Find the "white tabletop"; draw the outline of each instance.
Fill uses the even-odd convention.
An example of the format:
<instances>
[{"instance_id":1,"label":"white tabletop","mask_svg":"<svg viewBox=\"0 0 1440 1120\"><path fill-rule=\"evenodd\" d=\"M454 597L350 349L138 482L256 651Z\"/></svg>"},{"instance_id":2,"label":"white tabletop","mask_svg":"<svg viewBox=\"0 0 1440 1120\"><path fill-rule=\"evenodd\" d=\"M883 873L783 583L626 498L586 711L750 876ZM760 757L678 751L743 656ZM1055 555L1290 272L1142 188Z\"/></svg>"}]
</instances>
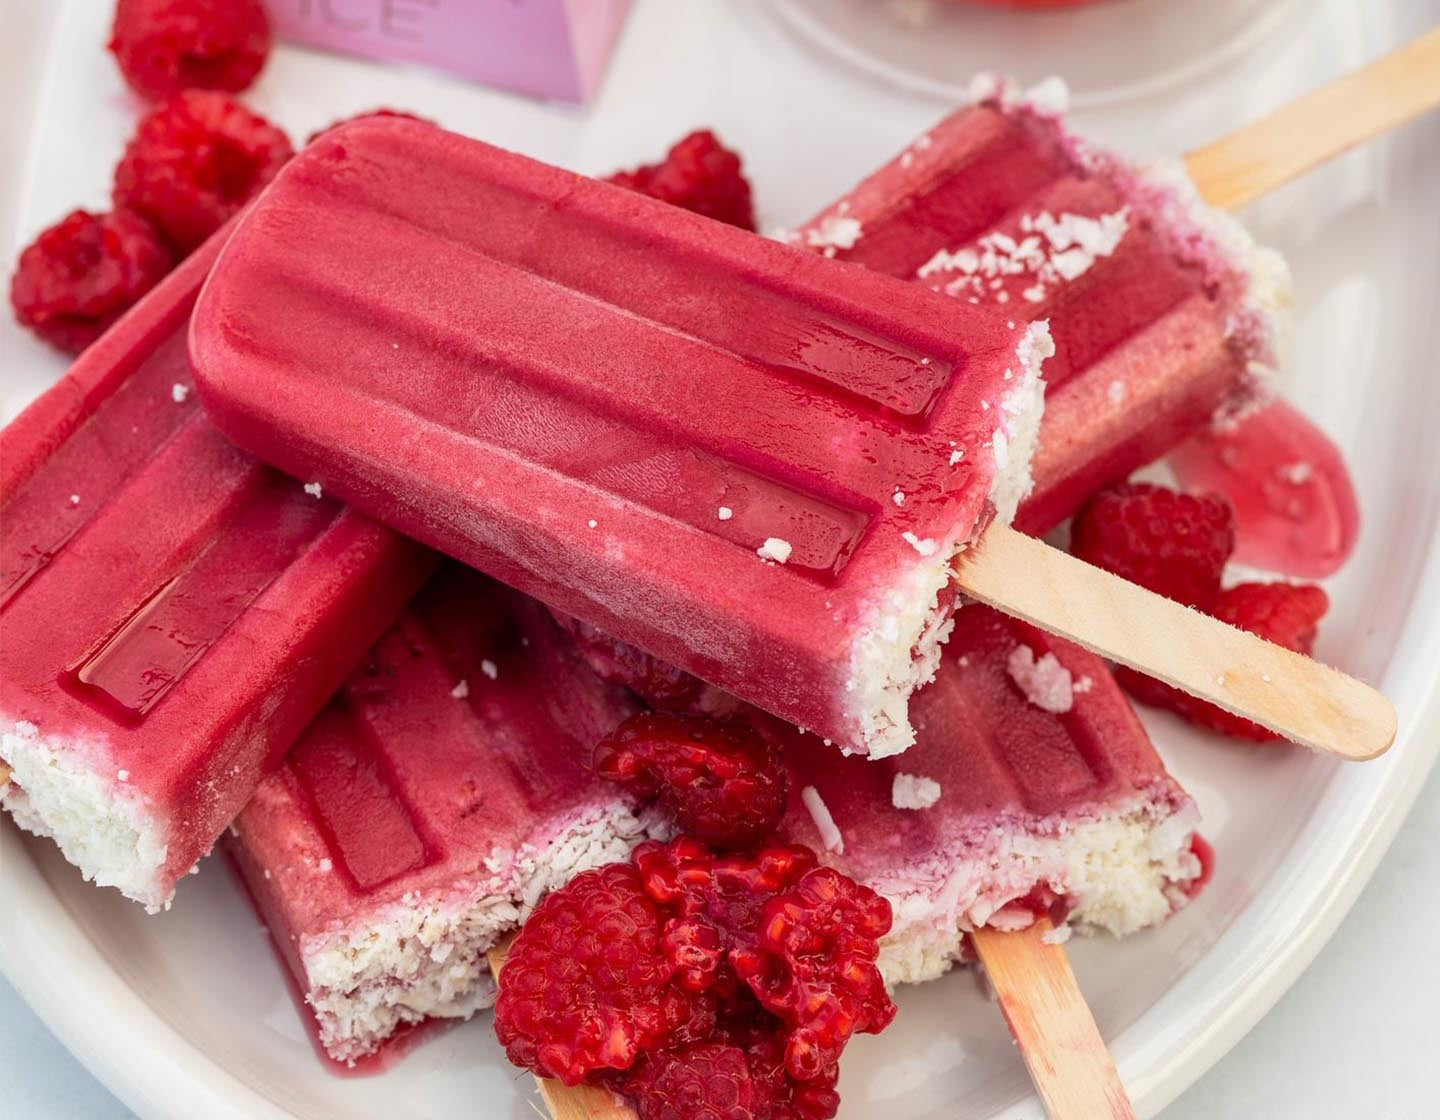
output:
<instances>
[{"instance_id":1,"label":"white tabletop","mask_svg":"<svg viewBox=\"0 0 1440 1120\"><path fill-rule=\"evenodd\" d=\"M1440 1046L1440 1016L1434 1003L1440 991L1440 956L1433 948L1440 917L1440 770L1431 776L1404 828L1349 917L1309 970L1248 1037L1163 1114L1163 1120L1203 1120L1243 1116L1250 1120L1347 1120L1366 1115L1389 1120L1429 1120L1436 1115L1432 1068ZM81 1067L0 978L0 1053L5 1056L6 1076L0 1094L8 1120L129 1120L133 1116Z\"/></svg>"}]
</instances>

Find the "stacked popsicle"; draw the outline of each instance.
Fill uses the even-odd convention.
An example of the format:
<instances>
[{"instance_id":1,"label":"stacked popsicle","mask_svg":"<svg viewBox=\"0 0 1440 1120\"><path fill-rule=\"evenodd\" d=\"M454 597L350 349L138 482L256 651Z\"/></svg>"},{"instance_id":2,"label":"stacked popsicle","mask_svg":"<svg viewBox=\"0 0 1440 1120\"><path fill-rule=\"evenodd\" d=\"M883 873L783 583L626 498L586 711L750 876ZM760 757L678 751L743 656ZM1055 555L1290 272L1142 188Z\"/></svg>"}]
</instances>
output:
<instances>
[{"instance_id":1,"label":"stacked popsicle","mask_svg":"<svg viewBox=\"0 0 1440 1120\"><path fill-rule=\"evenodd\" d=\"M318 1023L320 1042L333 1059L352 1062L382 1048L405 1023L467 1016L493 998L483 956L548 891L581 870L619 858L658 823L654 810L591 775L588 762L598 740L637 708L633 694L598 677L542 606L475 573L454 567L438 574L236 820L233 853ZM892 983L936 978L962 957L964 932L979 927L1024 928L1039 914L1121 936L1160 922L1185 902L1201 880L1195 803L1168 774L1114 680L1097 657L987 608L961 611L934 684L916 700L917 744L900 760L839 759L816 738L752 713L768 733L784 737L792 798L780 833L891 900L896 922L881 951L880 967Z\"/></svg>"},{"instance_id":2,"label":"stacked popsicle","mask_svg":"<svg viewBox=\"0 0 1440 1120\"><path fill-rule=\"evenodd\" d=\"M987 78L976 82L974 104L951 115L792 235L794 243L994 309L1015 322L1048 321L1057 352L1046 365L1046 412L1033 470L1036 481L1016 520L1025 531L1046 532L1104 484L1124 478L1221 416L1239 416L1266 399L1265 380L1283 343L1291 283L1281 256L1258 246L1238 222L1204 203L1178 162L1139 168L1081 138L1064 126L1065 87L1054 81L1023 95L1003 82Z\"/></svg>"},{"instance_id":3,"label":"stacked popsicle","mask_svg":"<svg viewBox=\"0 0 1440 1120\"><path fill-rule=\"evenodd\" d=\"M1 794L4 806L25 829L51 837L84 875L154 909L169 904L176 884L211 847L268 771L422 582L436 561L425 550L235 450L205 419L195 398L184 344L191 308L220 246L214 242L198 251L83 356L66 376L0 434L0 756L14 775Z\"/></svg>"}]
</instances>

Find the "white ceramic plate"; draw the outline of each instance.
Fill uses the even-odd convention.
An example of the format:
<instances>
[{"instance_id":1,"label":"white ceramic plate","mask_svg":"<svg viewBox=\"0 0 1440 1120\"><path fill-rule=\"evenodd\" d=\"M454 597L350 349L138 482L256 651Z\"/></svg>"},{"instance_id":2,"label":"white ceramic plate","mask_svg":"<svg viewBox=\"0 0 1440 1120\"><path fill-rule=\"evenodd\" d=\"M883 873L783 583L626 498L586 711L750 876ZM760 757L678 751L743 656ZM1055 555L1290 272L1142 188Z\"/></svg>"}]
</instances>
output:
<instances>
[{"instance_id":1,"label":"white ceramic plate","mask_svg":"<svg viewBox=\"0 0 1440 1120\"><path fill-rule=\"evenodd\" d=\"M1220 859L1217 879L1198 903L1165 928L1124 942L1072 942L1078 974L1142 1113L1156 1113L1241 1036L1307 965L1381 857L1440 746L1440 531L1440 382L1434 375L1440 224L1434 221L1433 184L1440 180L1440 122L1432 121L1352 155L1269 199L1247 216L1258 235L1289 253L1299 284L1298 344L1286 388L1341 441L1354 467L1367 523L1359 553L1331 587L1336 604L1319 655L1382 685L1401 711L1401 740L1385 760L1351 769L1286 748L1250 748L1210 739L1163 715L1148 719L1158 744L1199 800ZM529 1082L505 1065L483 1017L430 1043L378 1079L338 1080L318 1064L269 946L224 866L210 860L167 915L150 919L112 893L88 889L48 845L24 840L7 822L0 829L0 961L13 984L77 1055L146 1120L531 1116ZM795 222L813 213L941 114L945 106L870 80L792 35L767 4L640 2L599 101L585 112L535 104L426 74L281 49L253 98L297 137L339 116L381 104L423 111L451 127L582 170L600 172L655 156L690 127L709 123L745 154L767 226ZM72 205L104 205L109 170L138 111L102 51L109 0L37 5L10 0L1 49L0 260ZM1437 16L1432 2L1325 0L1282 20L1247 52L1156 98L1119 102L1076 118L1082 127L1140 154L1175 150L1218 134L1418 32ZM899 995L902 1015L889 1033L854 1044L842 1080L846 1116L898 1120L1040 1115L998 1014L964 973ZM60 374L63 362L17 330L2 316L4 418Z\"/></svg>"}]
</instances>

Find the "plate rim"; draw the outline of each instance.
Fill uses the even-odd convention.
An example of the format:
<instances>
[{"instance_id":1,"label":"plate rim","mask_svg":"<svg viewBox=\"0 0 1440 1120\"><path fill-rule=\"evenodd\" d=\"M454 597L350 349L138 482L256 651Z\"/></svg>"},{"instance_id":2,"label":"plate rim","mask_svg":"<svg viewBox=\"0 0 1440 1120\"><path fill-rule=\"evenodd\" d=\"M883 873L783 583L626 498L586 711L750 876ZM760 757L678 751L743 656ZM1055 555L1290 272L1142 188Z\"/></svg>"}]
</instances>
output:
<instances>
[{"instance_id":1,"label":"plate rim","mask_svg":"<svg viewBox=\"0 0 1440 1120\"><path fill-rule=\"evenodd\" d=\"M1121 1074L1142 1114L1153 1115L1172 1102L1252 1029L1307 968L1344 919L1390 846L1440 754L1440 621L1424 629L1423 620L1440 618L1440 527L1434 524L1407 618L1381 684L1403 715L1396 744L1388 755L1359 769L1351 781L1332 781L1266 887L1169 990L1111 1042ZM218 1120L293 1120L297 1116L189 1041L114 970L27 853L16 828L0 828L0 972L67 1049L128 1108L146 1120L189 1120L198 1110ZM27 73L51 81L48 60L68 4L46 9L45 45L26 54L30 64L9 73L10 82L24 83ZM17 171L28 166L36 121L32 116L14 131L24 148ZM1033 1098L995 1114L1002 1117L1039 1117L1038 1101Z\"/></svg>"}]
</instances>

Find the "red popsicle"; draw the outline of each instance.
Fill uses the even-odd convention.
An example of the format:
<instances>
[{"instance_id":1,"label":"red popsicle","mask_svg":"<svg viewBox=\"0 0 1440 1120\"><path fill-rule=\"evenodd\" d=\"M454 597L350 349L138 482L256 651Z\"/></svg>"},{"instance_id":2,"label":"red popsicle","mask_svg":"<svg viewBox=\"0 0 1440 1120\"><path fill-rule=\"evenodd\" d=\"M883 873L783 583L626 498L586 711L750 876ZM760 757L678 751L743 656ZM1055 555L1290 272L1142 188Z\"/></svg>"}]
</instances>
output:
<instances>
[{"instance_id":1,"label":"red popsicle","mask_svg":"<svg viewBox=\"0 0 1440 1120\"><path fill-rule=\"evenodd\" d=\"M1038 369L1050 346L1043 324L1017 324L862 269L842 267L616 187L574 175L414 121L370 119L326 134L290 164L231 239L199 304L191 346L208 408L237 442L298 477L309 478L403 531L746 699L861 753L894 754L914 740L905 710L910 693L932 676L951 607L950 562L994 517L1006 521L1029 484L1028 461L1040 409Z\"/></svg>"},{"instance_id":2,"label":"red popsicle","mask_svg":"<svg viewBox=\"0 0 1440 1120\"><path fill-rule=\"evenodd\" d=\"M185 334L195 297L220 247L217 239L198 251L82 356L65 376L0 434L0 757L14 773L2 802L23 828L52 838L85 875L155 909L162 906L360 656L401 608L435 563L427 551L260 464L227 443L199 412L186 357Z\"/></svg>"}]
</instances>

